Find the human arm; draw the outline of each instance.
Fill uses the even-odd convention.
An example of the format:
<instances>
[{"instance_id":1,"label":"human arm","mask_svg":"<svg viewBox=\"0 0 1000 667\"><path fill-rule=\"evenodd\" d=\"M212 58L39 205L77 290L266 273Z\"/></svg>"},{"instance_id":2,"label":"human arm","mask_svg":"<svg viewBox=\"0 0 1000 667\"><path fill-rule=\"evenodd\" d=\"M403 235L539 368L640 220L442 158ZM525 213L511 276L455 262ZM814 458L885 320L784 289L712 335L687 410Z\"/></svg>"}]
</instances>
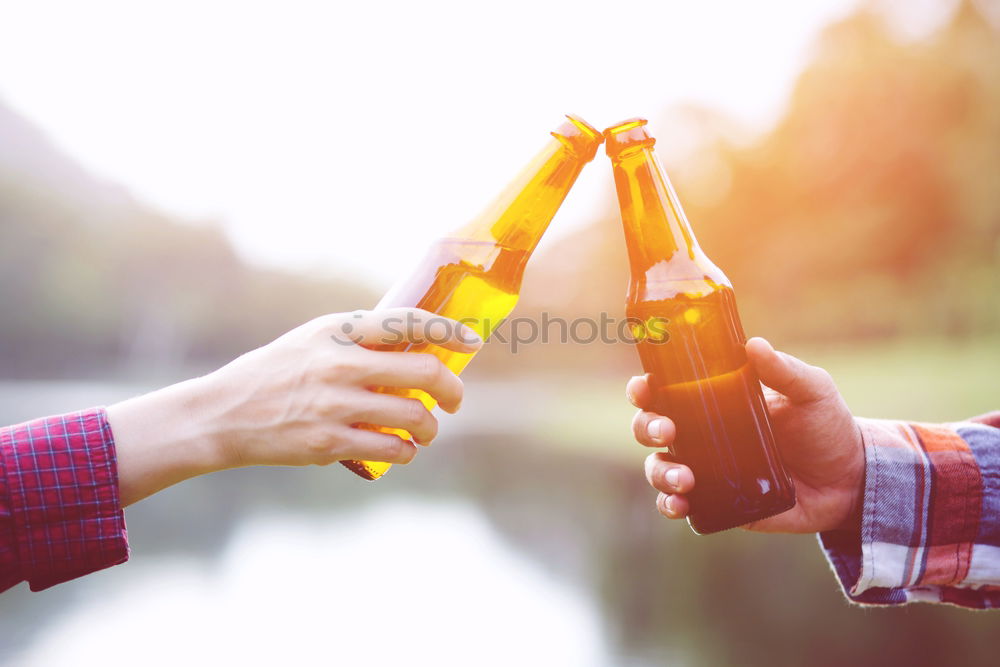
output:
<instances>
[{"instance_id":1,"label":"human arm","mask_svg":"<svg viewBox=\"0 0 1000 667\"><path fill-rule=\"evenodd\" d=\"M378 387L416 388L426 391L448 412L456 412L462 400L462 381L433 355L371 350L372 346L404 339L414 343L428 340L457 352L474 352L481 343L475 333L444 318L416 309L400 308L374 312L329 315L308 323L208 375L108 407L108 418L115 436L122 503L128 505L179 481L215 470L252 465L324 465L346 459L407 463L417 454L414 445L393 435L356 427L362 423L404 429L412 433L417 444L427 445L437 435L437 420L418 400L374 391ZM344 337L345 326L352 333L349 340Z\"/></svg>"},{"instance_id":2,"label":"human arm","mask_svg":"<svg viewBox=\"0 0 1000 667\"><path fill-rule=\"evenodd\" d=\"M407 429L418 444L428 444L437 434L437 419L417 400L376 392L377 387L422 388L451 413L458 409L462 395L462 382L433 355L369 350L382 343L431 341L448 349L471 353L482 343L474 333L440 317L415 309L331 315L316 319L212 373L110 406L0 428L0 592L27 578L35 591L128 559L123 507L184 479L215 470L248 465L323 465L345 458L407 463L417 453L414 445L397 437L358 427L361 423Z\"/></svg>"},{"instance_id":3,"label":"human arm","mask_svg":"<svg viewBox=\"0 0 1000 667\"><path fill-rule=\"evenodd\" d=\"M935 600L976 607L1000 604L1000 595L986 587L1000 583L1000 544L1000 491L995 480L1000 476L1000 430L986 425L924 425L853 417L827 372L773 349L765 340L753 339L747 343L748 358L764 384L776 442L796 487L797 505L785 513L745 526L752 530L774 532L818 532L825 550L848 596L857 603L888 604L919 600ZM685 518L689 508L685 494L697 483L690 469L673 461L668 452L655 452L646 461L647 480L660 492L656 506L667 518ZM631 379L627 393L640 410L633 422L633 433L639 442L650 447L669 447L675 428L670 420L642 409L651 405L651 395L644 377Z\"/></svg>"}]
</instances>

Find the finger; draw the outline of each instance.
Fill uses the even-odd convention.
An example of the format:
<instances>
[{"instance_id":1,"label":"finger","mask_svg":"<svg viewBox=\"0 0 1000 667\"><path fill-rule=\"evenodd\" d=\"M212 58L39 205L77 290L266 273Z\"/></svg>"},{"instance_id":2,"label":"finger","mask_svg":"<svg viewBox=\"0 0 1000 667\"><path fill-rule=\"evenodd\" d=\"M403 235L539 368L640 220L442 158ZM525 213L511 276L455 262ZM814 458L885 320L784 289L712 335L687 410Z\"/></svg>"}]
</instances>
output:
<instances>
[{"instance_id":1,"label":"finger","mask_svg":"<svg viewBox=\"0 0 1000 667\"><path fill-rule=\"evenodd\" d=\"M746 345L747 354L761 381L766 385L786 396L792 403L810 403L825 399L837 391L832 379L828 372L821 368L810 365L789 354L776 351L764 338L751 338Z\"/></svg>"},{"instance_id":2,"label":"finger","mask_svg":"<svg viewBox=\"0 0 1000 667\"><path fill-rule=\"evenodd\" d=\"M648 482L656 489L667 494L680 493L689 493L695 487L695 479L692 470L685 465L674 462L667 453L659 452L648 456L645 462L645 474Z\"/></svg>"},{"instance_id":3,"label":"finger","mask_svg":"<svg viewBox=\"0 0 1000 667\"><path fill-rule=\"evenodd\" d=\"M347 429L348 434L343 437L337 452L339 459L354 460L362 460L400 464L409 463L417 453L416 445L397 436L376 431L360 428Z\"/></svg>"},{"instance_id":4,"label":"finger","mask_svg":"<svg viewBox=\"0 0 1000 667\"><path fill-rule=\"evenodd\" d=\"M338 342L369 347L429 343L460 353L471 353L478 350L483 342L478 333L468 326L451 319L418 308L393 308L373 311L359 310L349 314L341 314L331 319L329 323L331 337Z\"/></svg>"},{"instance_id":5,"label":"finger","mask_svg":"<svg viewBox=\"0 0 1000 667\"><path fill-rule=\"evenodd\" d=\"M628 382L626 388L626 395L629 401L636 407L642 409L651 409L653 402L653 395L649 385L649 379L647 375L632 377Z\"/></svg>"},{"instance_id":6,"label":"finger","mask_svg":"<svg viewBox=\"0 0 1000 667\"><path fill-rule=\"evenodd\" d=\"M446 412L453 413L460 408L464 391L464 385L460 378L432 354L399 352L372 352L365 380L372 386L386 387L402 389L419 389L430 395Z\"/></svg>"},{"instance_id":7,"label":"finger","mask_svg":"<svg viewBox=\"0 0 1000 667\"><path fill-rule=\"evenodd\" d=\"M672 444L675 434L675 426L671 420L667 418L652 412L638 411L634 417L632 423L632 429L635 439L641 444L648 447L668 447Z\"/></svg>"},{"instance_id":8,"label":"finger","mask_svg":"<svg viewBox=\"0 0 1000 667\"><path fill-rule=\"evenodd\" d=\"M369 392L355 415L358 422L391 428L407 430L419 444L428 445L438 434L438 421L419 400L381 393Z\"/></svg>"},{"instance_id":9,"label":"finger","mask_svg":"<svg viewBox=\"0 0 1000 667\"><path fill-rule=\"evenodd\" d=\"M685 496L677 494L668 494L660 493L657 498L656 503L657 509L662 515L670 519L683 519L688 515L690 508L689 501Z\"/></svg>"}]
</instances>

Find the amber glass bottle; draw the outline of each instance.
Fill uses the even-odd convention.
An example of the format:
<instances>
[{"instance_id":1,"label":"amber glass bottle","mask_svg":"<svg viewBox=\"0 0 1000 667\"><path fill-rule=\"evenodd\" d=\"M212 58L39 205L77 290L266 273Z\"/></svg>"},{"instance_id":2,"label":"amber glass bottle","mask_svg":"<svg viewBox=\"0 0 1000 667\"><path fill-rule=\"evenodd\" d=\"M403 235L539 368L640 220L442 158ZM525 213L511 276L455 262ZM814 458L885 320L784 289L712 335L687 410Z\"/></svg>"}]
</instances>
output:
<instances>
[{"instance_id":1,"label":"amber glass bottle","mask_svg":"<svg viewBox=\"0 0 1000 667\"><path fill-rule=\"evenodd\" d=\"M577 116L567 116L568 120L551 133L553 137L498 198L475 220L433 245L414 273L394 286L376 307L418 307L467 324L485 339L507 316L516 304L526 262L585 164L593 159L602 140L602 134ZM434 354L457 374L464 369L474 355L452 352L432 344L400 345L391 349ZM391 464L362 461L343 461L344 465L362 477L372 480L380 478ZM434 400L423 391L411 390L393 392L418 398L431 410ZM379 428L384 431L409 439L407 431Z\"/></svg>"},{"instance_id":2,"label":"amber glass bottle","mask_svg":"<svg viewBox=\"0 0 1000 667\"><path fill-rule=\"evenodd\" d=\"M656 410L676 423L676 436L672 449L676 459L692 468L696 482L690 497L689 523L696 533L706 534L738 526L785 511L795 505L794 485L782 465L775 447L761 386L747 359L744 346L745 340L730 282L700 249L679 201L653 150L655 140L645 131L646 120L634 119L605 129L606 151L611 158L631 269L626 312L636 322L637 346L644 370L650 375Z\"/></svg>"}]
</instances>

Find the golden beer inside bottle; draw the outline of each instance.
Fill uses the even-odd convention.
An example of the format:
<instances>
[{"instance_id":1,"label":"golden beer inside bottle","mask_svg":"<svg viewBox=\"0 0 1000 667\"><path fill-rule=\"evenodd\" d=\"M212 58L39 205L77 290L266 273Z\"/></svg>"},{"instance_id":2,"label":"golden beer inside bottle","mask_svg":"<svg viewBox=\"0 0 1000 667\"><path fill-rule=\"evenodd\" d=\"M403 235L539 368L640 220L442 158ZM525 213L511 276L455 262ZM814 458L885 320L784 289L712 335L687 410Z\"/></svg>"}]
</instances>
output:
<instances>
[{"instance_id":1,"label":"golden beer inside bottle","mask_svg":"<svg viewBox=\"0 0 1000 667\"><path fill-rule=\"evenodd\" d=\"M604 136L578 116L570 115L552 134L545 146L478 217L433 246L413 275L396 285L377 307L418 307L444 317L461 321L477 331L485 340L511 311L516 303L525 264L585 164L592 160ZM454 353L432 344L398 346L403 351L434 354L456 373L464 369L474 355ZM363 461L341 461L344 465L366 479L378 479L391 464ZM422 392L410 390L383 389L418 398L430 409L435 403ZM411 439L405 431L378 426L373 428Z\"/></svg>"},{"instance_id":2,"label":"golden beer inside bottle","mask_svg":"<svg viewBox=\"0 0 1000 667\"><path fill-rule=\"evenodd\" d=\"M435 244L409 280L387 294L377 308L418 307L447 318L460 320L486 340L490 334L509 314L517 304L521 267L527 256L527 251L507 249L488 242L457 239L444 239ZM475 355L455 352L430 343L384 346L378 349L433 354L458 375ZM344 463L361 476L371 479L379 478L391 465L383 462L352 461ZM385 392L418 399L431 411L437 403L423 391L411 389L379 389ZM383 428L377 429L410 440L411 436L406 430Z\"/></svg>"}]
</instances>

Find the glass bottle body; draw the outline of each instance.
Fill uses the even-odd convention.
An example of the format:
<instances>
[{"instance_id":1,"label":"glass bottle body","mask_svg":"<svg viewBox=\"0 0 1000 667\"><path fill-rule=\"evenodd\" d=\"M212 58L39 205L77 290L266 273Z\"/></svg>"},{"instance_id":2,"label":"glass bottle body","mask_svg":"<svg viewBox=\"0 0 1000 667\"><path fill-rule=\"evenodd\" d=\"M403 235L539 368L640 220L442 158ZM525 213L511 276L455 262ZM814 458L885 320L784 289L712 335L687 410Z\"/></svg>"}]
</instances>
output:
<instances>
[{"instance_id":1,"label":"glass bottle body","mask_svg":"<svg viewBox=\"0 0 1000 667\"><path fill-rule=\"evenodd\" d=\"M689 496L691 510L688 519L692 529L703 535L746 524L784 511L794 506L794 486L781 465L771 430L769 416L759 380L748 364L744 346L745 336L739 319L732 287L718 283L709 291L692 295L681 293L660 300L628 302L627 316L647 323L655 317L657 334L636 343L654 398L653 411L670 417L676 425L676 436L671 449L677 460L691 467L697 483Z\"/></svg>"},{"instance_id":2,"label":"glass bottle body","mask_svg":"<svg viewBox=\"0 0 1000 667\"><path fill-rule=\"evenodd\" d=\"M515 306L525 266L532 252L585 164L593 158L603 138L600 132L578 117L568 116L566 121L551 133L552 138L546 145L479 217L434 245L414 272L391 289L376 307L416 307L461 322L474 330L485 340ZM427 343L383 348L435 355L457 375L471 362L472 354L461 354ZM352 471L369 480L378 479L390 468L390 464L364 461L341 461ZM420 399L429 410L435 406L433 399L421 390L384 389L393 393ZM372 425L378 430L410 440L410 434L404 430Z\"/></svg>"},{"instance_id":3,"label":"glass bottle body","mask_svg":"<svg viewBox=\"0 0 1000 667\"><path fill-rule=\"evenodd\" d=\"M509 314L517 303L521 276L528 253L523 250L512 250L484 241L448 238L437 241L411 276L388 292L375 308L417 307L450 319L459 320L477 332L484 340ZM455 374L461 373L475 355L455 352L430 343L404 344L378 347L384 350L434 354ZM360 476L370 480L379 479L392 465L387 463L367 461L343 461L344 465ZM436 407L436 401L425 392L415 389L391 389L391 393L420 400L429 411ZM406 430L377 427L381 431L409 440L411 436Z\"/></svg>"},{"instance_id":4,"label":"glass bottle body","mask_svg":"<svg viewBox=\"0 0 1000 667\"><path fill-rule=\"evenodd\" d=\"M788 510L795 504L794 486L778 455L760 382L747 360L744 335L732 287L725 275L701 251L675 194L653 151L654 140L644 131L645 121L628 121L605 131L608 152L612 159L630 261L631 277L626 306L627 315L637 323L637 349L654 397L654 411L669 417L677 425L672 451L677 460L692 468L696 482L690 498L689 524L697 533L706 534L742 525Z\"/></svg>"}]
</instances>

